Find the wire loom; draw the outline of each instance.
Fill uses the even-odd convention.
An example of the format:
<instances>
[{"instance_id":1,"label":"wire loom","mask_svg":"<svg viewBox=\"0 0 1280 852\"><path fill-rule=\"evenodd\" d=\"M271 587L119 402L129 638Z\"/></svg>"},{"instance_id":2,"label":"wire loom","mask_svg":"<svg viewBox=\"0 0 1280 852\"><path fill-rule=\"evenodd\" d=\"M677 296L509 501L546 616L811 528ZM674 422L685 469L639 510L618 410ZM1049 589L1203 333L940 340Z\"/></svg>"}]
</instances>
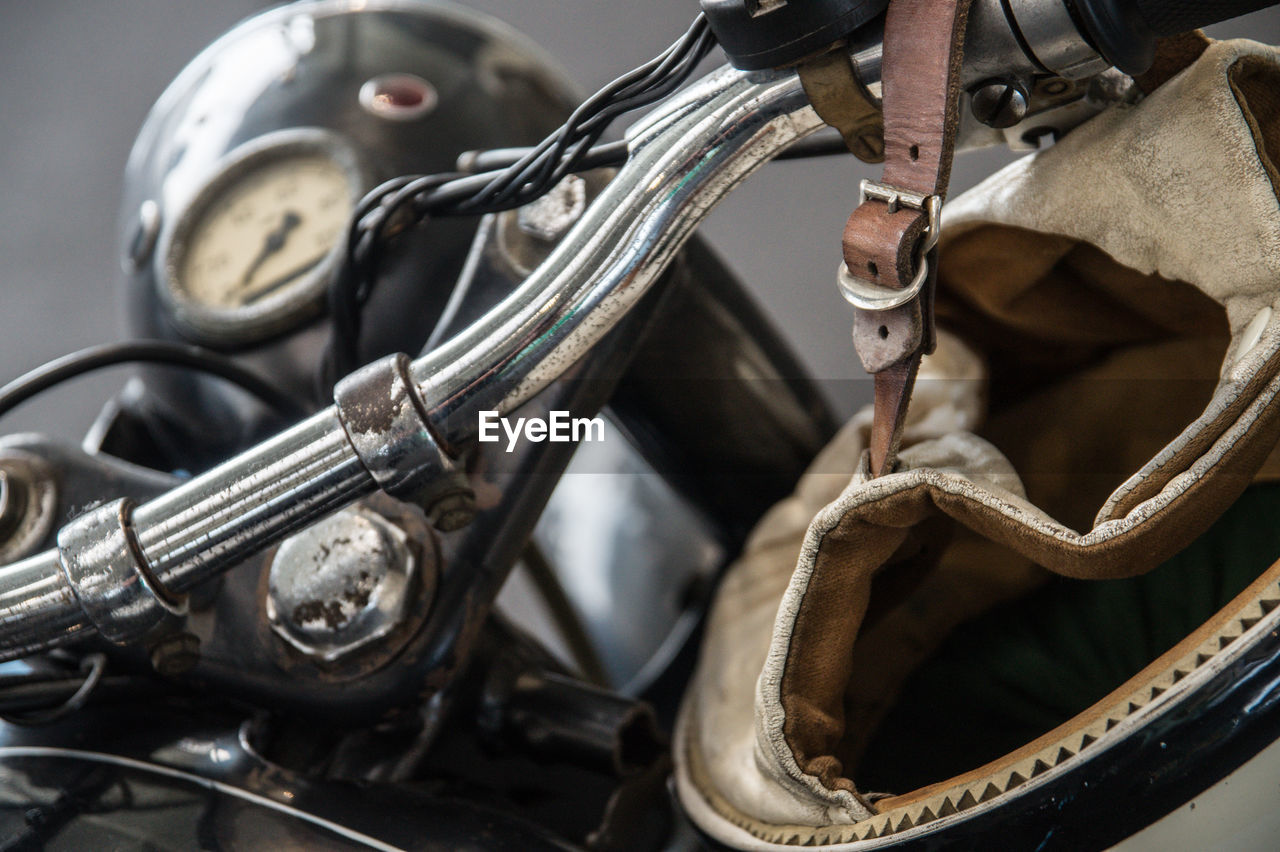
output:
<instances>
[{"instance_id":1,"label":"wire loom","mask_svg":"<svg viewBox=\"0 0 1280 852\"><path fill-rule=\"evenodd\" d=\"M570 173L623 163L627 153L625 142L598 144L612 122L621 115L663 99L682 85L717 43L704 15L699 14L685 33L657 57L618 78L582 103L559 129L533 148L479 153L461 157L462 168L485 169L472 175L464 171L431 175L412 175L395 178L373 189L357 206L345 235L345 249L328 291L333 337L320 382L324 388L359 366L357 352L360 335L362 310L377 276L386 241L433 216L479 215L517 208L540 198Z\"/></svg>"}]
</instances>

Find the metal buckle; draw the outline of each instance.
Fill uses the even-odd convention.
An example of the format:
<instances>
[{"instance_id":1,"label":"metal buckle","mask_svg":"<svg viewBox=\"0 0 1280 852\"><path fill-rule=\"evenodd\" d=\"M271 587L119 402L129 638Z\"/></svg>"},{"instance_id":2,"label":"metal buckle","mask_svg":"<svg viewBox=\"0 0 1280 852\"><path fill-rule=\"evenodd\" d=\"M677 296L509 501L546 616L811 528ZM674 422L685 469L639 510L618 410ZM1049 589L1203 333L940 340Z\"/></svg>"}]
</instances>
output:
<instances>
[{"instance_id":1,"label":"metal buckle","mask_svg":"<svg viewBox=\"0 0 1280 852\"><path fill-rule=\"evenodd\" d=\"M852 275L843 261L838 273L838 285L843 297L857 308L869 311L884 311L906 304L918 296L928 277L927 255L937 245L940 233L940 219L942 200L939 195L924 195L880 184L864 179L860 185L859 207L869 199L885 201L891 214L903 207L927 212L928 224L916 252L917 271L907 288L899 289L887 287L870 280Z\"/></svg>"}]
</instances>

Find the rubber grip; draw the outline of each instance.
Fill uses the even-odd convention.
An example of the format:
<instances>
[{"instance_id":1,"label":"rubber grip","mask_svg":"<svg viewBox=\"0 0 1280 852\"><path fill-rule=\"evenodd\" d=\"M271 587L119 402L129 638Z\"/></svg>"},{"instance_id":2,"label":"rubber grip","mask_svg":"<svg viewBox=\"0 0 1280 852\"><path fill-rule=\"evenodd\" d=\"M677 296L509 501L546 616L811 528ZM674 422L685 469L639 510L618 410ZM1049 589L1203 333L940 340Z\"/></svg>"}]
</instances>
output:
<instances>
[{"instance_id":1,"label":"rubber grip","mask_svg":"<svg viewBox=\"0 0 1280 852\"><path fill-rule=\"evenodd\" d=\"M1193 30L1278 4L1280 0L1058 0L1067 6L1082 33L1104 58L1128 74L1135 75L1145 72L1153 61L1157 39Z\"/></svg>"},{"instance_id":2,"label":"rubber grip","mask_svg":"<svg viewBox=\"0 0 1280 852\"><path fill-rule=\"evenodd\" d=\"M1277 0L1135 0L1139 13L1156 36L1169 36L1207 26L1275 5Z\"/></svg>"}]
</instances>

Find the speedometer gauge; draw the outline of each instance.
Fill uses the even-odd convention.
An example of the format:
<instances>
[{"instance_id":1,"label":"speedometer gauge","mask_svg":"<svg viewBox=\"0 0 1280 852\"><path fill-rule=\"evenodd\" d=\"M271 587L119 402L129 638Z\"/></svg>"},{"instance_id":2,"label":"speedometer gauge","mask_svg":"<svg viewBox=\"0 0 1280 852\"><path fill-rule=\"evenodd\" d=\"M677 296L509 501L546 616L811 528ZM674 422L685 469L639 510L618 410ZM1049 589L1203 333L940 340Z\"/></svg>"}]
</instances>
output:
<instances>
[{"instance_id":1,"label":"speedometer gauge","mask_svg":"<svg viewBox=\"0 0 1280 852\"><path fill-rule=\"evenodd\" d=\"M295 130L264 137L235 152L181 214L165 252L164 273L160 281L161 293L183 333L202 342L228 344L251 342L297 326L317 313L350 216L366 184L354 155L332 133L316 130Z\"/></svg>"}]
</instances>

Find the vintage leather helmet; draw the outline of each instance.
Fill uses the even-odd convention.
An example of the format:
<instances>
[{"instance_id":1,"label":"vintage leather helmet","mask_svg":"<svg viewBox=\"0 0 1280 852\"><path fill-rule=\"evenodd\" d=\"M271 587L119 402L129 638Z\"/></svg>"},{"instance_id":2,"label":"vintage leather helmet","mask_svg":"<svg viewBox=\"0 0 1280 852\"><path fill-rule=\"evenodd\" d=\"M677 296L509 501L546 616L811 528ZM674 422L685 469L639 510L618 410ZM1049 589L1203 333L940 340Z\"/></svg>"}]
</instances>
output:
<instances>
[{"instance_id":1,"label":"vintage leather helmet","mask_svg":"<svg viewBox=\"0 0 1280 852\"><path fill-rule=\"evenodd\" d=\"M1245 41L1213 43L1194 64L1135 105L1115 106L1048 149L1015 163L946 206L938 287L939 349L922 368L898 470L875 480L865 470L869 411L856 417L817 460L791 497L769 512L724 580L710 618L701 664L684 702L675 745L679 800L701 830L730 847L937 848L948 840L965 848L1099 848L1134 835L1218 782L1279 736L1280 505L1280 226L1280 51ZM1181 848L1202 848L1250 827L1193 822L1177 828Z\"/></svg>"}]
</instances>

